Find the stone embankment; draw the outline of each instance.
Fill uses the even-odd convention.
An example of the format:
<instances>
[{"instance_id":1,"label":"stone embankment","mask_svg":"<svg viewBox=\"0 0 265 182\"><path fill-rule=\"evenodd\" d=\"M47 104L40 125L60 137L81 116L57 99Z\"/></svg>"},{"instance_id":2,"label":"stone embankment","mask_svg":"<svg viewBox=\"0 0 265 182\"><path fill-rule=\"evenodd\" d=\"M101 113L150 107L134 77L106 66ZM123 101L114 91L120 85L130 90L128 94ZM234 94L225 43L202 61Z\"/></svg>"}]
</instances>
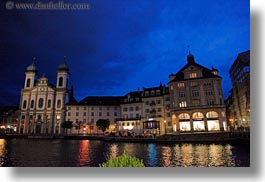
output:
<instances>
[{"instance_id":1,"label":"stone embankment","mask_svg":"<svg viewBox=\"0 0 265 182\"><path fill-rule=\"evenodd\" d=\"M248 132L203 132L199 133L191 133L169 134L160 136L136 137L123 137L103 135L53 135L55 136L47 135L28 135L14 134L4 135L0 136L0 138L11 139L16 138L39 139L66 139L89 140L98 140L110 142L134 142L157 143L161 142L162 143L172 143L177 142L175 143L184 142L193 142L197 143L202 142L250 142L250 133Z\"/></svg>"}]
</instances>

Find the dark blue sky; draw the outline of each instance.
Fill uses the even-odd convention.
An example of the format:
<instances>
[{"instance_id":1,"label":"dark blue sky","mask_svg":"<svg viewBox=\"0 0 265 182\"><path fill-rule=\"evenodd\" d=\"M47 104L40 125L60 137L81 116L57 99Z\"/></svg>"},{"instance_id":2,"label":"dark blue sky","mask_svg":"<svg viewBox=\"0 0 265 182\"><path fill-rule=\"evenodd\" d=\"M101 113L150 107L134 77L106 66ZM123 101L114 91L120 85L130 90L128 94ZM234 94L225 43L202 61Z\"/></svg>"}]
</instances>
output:
<instances>
[{"instance_id":1,"label":"dark blue sky","mask_svg":"<svg viewBox=\"0 0 265 182\"><path fill-rule=\"evenodd\" d=\"M75 96L79 100L89 95L124 95L128 92L144 87L151 87L159 85L160 81L165 85L169 81L168 75L176 72L185 65L189 47L197 63L209 68L213 66L219 70L219 74L223 77L223 88L225 99L228 95L228 92L231 88L231 82L229 77L228 70L239 53L250 49L250 7L249 0L184 0L89 0L85 1L77 0L67 0L63 2L85 2L90 3L90 10L9 10L5 9L5 3L1 1L0 22L0 105L19 104L20 91L23 86L26 67L32 63L32 57L36 57L40 75L44 74L51 82L55 83L57 66L63 61L65 55L71 72L70 82L75 88Z\"/></svg>"}]
</instances>

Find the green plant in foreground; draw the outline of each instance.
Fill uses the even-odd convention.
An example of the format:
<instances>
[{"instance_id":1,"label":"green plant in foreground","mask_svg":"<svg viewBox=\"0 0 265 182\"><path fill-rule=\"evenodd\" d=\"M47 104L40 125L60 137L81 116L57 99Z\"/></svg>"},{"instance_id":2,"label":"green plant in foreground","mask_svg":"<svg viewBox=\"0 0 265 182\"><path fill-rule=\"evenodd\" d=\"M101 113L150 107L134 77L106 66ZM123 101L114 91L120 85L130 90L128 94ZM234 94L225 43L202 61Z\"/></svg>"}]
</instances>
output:
<instances>
[{"instance_id":1,"label":"green plant in foreground","mask_svg":"<svg viewBox=\"0 0 265 182\"><path fill-rule=\"evenodd\" d=\"M113 159L108 160L106 163L104 163L100 164L100 167L145 167L143 161L135 157L132 157L128 156L124 151L123 155L117 157Z\"/></svg>"}]
</instances>

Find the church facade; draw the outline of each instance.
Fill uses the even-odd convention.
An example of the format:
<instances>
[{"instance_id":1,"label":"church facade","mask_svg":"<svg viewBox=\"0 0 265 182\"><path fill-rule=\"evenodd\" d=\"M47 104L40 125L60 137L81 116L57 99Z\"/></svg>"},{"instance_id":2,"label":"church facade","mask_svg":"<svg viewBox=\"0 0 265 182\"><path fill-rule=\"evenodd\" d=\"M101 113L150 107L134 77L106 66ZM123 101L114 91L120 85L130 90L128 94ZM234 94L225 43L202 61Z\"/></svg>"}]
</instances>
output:
<instances>
[{"instance_id":1,"label":"church facade","mask_svg":"<svg viewBox=\"0 0 265 182\"><path fill-rule=\"evenodd\" d=\"M57 71L57 78L56 85L49 84L48 78L43 76L37 79L38 74L38 70L34 63L27 67L25 74L25 80L24 87L21 91L20 108L20 112L18 126L18 133L25 134L60 134L62 129L61 128L61 122L65 121L65 117L66 110L65 105L68 93L68 85L69 69L65 61L61 64L60 64Z\"/></svg>"}]
</instances>

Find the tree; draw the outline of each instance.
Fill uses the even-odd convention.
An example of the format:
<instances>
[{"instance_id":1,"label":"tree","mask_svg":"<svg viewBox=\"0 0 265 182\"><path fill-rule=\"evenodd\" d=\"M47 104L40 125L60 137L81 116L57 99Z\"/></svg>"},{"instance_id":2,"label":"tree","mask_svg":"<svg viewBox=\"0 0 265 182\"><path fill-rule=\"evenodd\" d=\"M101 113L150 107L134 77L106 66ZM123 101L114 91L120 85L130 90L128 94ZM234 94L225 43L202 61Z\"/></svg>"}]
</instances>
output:
<instances>
[{"instance_id":1,"label":"tree","mask_svg":"<svg viewBox=\"0 0 265 182\"><path fill-rule=\"evenodd\" d=\"M113 159L108 160L106 163L103 163L98 166L102 167L145 167L143 161L135 157L128 156L124 151L123 155L117 157Z\"/></svg>"},{"instance_id":2,"label":"tree","mask_svg":"<svg viewBox=\"0 0 265 182\"><path fill-rule=\"evenodd\" d=\"M71 121L64 121L61 125L62 128L64 128L64 133L67 134L68 133L68 129L71 129L73 126L73 122Z\"/></svg>"},{"instance_id":3,"label":"tree","mask_svg":"<svg viewBox=\"0 0 265 182\"><path fill-rule=\"evenodd\" d=\"M109 120L107 119L99 119L96 123L97 128L101 129L103 132L103 134L106 130L106 128L107 130L110 124Z\"/></svg>"}]
</instances>

